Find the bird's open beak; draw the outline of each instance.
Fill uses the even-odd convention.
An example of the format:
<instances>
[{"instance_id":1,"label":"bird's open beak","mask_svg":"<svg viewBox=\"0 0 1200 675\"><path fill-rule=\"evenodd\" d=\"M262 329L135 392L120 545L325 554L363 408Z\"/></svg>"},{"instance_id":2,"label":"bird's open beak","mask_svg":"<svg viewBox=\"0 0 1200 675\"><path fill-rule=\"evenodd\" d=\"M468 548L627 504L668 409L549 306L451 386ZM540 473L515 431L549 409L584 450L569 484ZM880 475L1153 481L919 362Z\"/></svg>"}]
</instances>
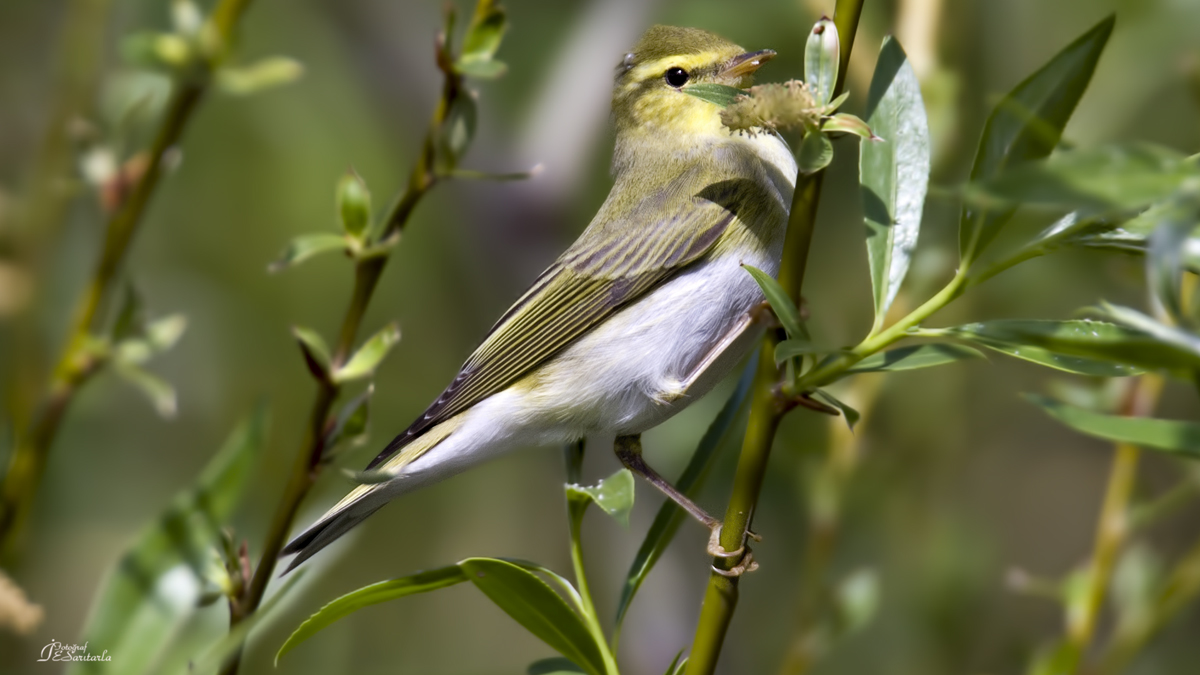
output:
<instances>
[{"instance_id":1,"label":"bird's open beak","mask_svg":"<svg viewBox=\"0 0 1200 675\"><path fill-rule=\"evenodd\" d=\"M776 55L775 51L767 49L743 54L733 58L720 73L722 77L733 78L739 78L752 74L767 61Z\"/></svg>"}]
</instances>

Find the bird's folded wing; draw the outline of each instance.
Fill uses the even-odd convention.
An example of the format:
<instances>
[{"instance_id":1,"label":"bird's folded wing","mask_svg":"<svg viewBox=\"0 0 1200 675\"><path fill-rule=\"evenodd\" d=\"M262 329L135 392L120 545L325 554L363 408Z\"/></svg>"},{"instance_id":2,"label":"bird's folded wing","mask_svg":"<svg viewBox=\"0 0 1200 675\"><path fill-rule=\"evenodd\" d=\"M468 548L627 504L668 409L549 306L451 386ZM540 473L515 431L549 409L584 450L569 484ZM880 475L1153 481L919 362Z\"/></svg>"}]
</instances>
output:
<instances>
[{"instance_id":1,"label":"bird's folded wing","mask_svg":"<svg viewBox=\"0 0 1200 675\"><path fill-rule=\"evenodd\" d=\"M501 319L437 400L408 429L393 440L367 467L372 469L426 431L512 384L620 309L633 302L680 270L708 253L738 214L727 190L711 184L698 193L677 182L645 198L618 219L594 222L573 246L549 268ZM403 463L417 459L405 456Z\"/></svg>"}]
</instances>

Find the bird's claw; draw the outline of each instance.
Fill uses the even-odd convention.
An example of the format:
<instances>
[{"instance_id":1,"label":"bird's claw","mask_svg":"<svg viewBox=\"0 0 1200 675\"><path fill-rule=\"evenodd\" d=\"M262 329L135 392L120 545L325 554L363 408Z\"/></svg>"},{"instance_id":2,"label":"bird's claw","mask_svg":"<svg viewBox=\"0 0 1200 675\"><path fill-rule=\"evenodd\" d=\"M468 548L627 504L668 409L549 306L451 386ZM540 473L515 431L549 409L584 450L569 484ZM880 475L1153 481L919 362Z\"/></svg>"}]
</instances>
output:
<instances>
[{"instance_id":1,"label":"bird's claw","mask_svg":"<svg viewBox=\"0 0 1200 675\"><path fill-rule=\"evenodd\" d=\"M753 553L747 548L745 554L737 565L729 569L723 569L715 565L711 566L713 572L722 576L730 578L739 577L748 572L752 572L758 569L759 566L757 562L753 560Z\"/></svg>"},{"instance_id":2,"label":"bird's claw","mask_svg":"<svg viewBox=\"0 0 1200 675\"><path fill-rule=\"evenodd\" d=\"M762 540L761 536L751 531L747 531L740 546L734 551L725 550L720 541L722 525L718 522L712 529L706 552L714 558L726 560L738 560L738 563L729 569L723 569L714 564L713 571L723 576L730 577L737 577L747 572L755 571L758 567L758 563L754 561L752 553L745 543L746 537L758 542Z\"/></svg>"}]
</instances>

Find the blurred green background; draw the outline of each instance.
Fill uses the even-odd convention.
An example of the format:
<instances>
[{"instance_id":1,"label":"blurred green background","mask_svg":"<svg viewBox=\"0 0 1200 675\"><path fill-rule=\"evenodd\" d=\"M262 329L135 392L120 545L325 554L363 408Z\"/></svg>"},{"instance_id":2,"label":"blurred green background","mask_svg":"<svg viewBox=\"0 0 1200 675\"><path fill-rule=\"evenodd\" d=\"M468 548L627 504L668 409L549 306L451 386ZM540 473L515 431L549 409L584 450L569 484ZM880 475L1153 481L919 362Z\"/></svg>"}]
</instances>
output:
<instances>
[{"instance_id":1,"label":"blurred green background","mask_svg":"<svg viewBox=\"0 0 1200 675\"><path fill-rule=\"evenodd\" d=\"M294 234L334 230L334 183L351 165L366 179L380 205L402 184L438 93L439 77L431 58L442 5L402 0L260 0L241 25L238 61L285 53L307 69L300 82L249 97L209 96L185 134L182 163L157 192L126 267L154 315L183 312L190 324L182 343L151 366L179 389L178 418L161 420L140 394L107 372L85 387L58 438L13 577L46 612L41 627L23 639L0 633L0 673L46 673L56 668L34 660L47 641L76 639L102 576L141 527L194 478L237 421L264 397L273 410L270 440L259 475L233 526L256 549L301 437L313 389L288 328L297 323L333 333L351 286L351 266L339 256L325 256L274 276L265 268ZM832 576L873 567L881 580L880 610L868 626L835 648L815 673L1018 673L1038 644L1062 632L1058 606L1005 588L1009 569L1059 576L1088 556L1111 449L1059 427L1016 395L1047 388L1046 370L996 358L888 378L858 432L864 462L852 485ZM506 1L512 27L500 52L509 74L480 86L480 131L465 166L495 171L546 169L528 183L453 182L440 186L421 204L393 258L364 326L368 334L395 318L404 338L377 374L371 440L342 461L357 469L434 398L497 316L587 223L609 189L608 100L612 68L645 27L656 22L708 28L750 49L777 49L760 82L800 77L805 32L831 2L743 0ZM986 113L1004 92L1108 13L1117 12L1117 29L1065 137L1077 145L1142 138L1193 152L1200 143L1200 3L1195 0L868 0L851 66L849 112L860 112L878 44L886 33L897 33L921 75L935 140L934 183L948 189L965 178ZM301 620L333 597L368 583L476 555L520 557L569 571L560 453L542 449L520 452L396 502L315 561L303 585L253 638L243 672L269 672L274 651ZM515 674L550 651L472 589L462 586L364 610L336 624L283 660L279 673ZM763 568L747 578L722 661L724 673L775 673L795 631L806 521L804 488L827 436L827 420L800 411L784 422L754 528L767 538L754 552ZM45 127L65 1L5 0L0 10L0 233L15 238L10 215ZM1142 305L1141 261L1112 254L1076 252L1035 261L984 285L935 319L936 324L1002 317L1062 318L1100 298ZM854 141L842 140L826 186L805 293L820 341L842 344L864 335L873 317L857 195ZM691 639L708 571L702 528L687 524L633 606L619 654L625 673L658 673ZM0 321L35 321L43 353L17 353L5 342L5 373L18 360L53 358L79 288L90 272L103 221L94 195L74 201L43 276L31 281L10 268ZM586 524L587 553L600 612L611 615L624 573L661 499L642 483L629 530L593 513ZM948 190L933 190L911 288L930 287L952 273L958 207ZM646 436L648 459L668 476L678 474L729 385ZM168 2L113 0L107 28L106 91L114 92L132 73L119 54L120 36L169 25ZM1193 673L1200 662L1200 612L1189 611L1134 664L1133 673ZM1155 548L1175 555L1200 535L1194 509L1152 531ZM309 522L350 487L337 472L327 472L305 505L298 524ZM724 456L700 501L714 510L724 505L735 457ZM204 610L183 630L194 639L221 634L228 612L220 605ZM1147 456L1142 484L1160 490L1179 473L1173 462ZM1168 388L1161 407L1165 416L1197 417L1194 394ZM586 461L590 479L609 474L618 464L599 438ZM1014 237L1045 224L1036 213L1013 224ZM36 306L21 307L21 287L34 283Z\"/></svg>"}]
</instances>

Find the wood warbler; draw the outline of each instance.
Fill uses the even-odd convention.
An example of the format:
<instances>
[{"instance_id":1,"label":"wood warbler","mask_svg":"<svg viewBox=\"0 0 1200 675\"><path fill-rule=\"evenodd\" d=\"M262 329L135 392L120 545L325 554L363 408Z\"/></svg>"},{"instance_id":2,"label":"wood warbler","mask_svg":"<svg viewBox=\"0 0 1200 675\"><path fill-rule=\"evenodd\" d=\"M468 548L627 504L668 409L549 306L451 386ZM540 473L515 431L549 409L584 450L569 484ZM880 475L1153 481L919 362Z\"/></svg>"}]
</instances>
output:
<instances>
[{"instance_id":1,"label":"wood warbler","mask_svg":"<svg viewBox=\"0 0 1200 675\"><path fill-rule=\"evenodd\" d=\"M753 265L773 275L778 272L797 164L785 142L775 133L735 134L721 125L719 106L685 92L699 82L748 88L753 72L775 52L749 52L711 33L693 28L653 26L617 67L612 104L616 132L611 192L586 230L501 318L436 401L367 466L383 479L360 485L285 547L284 554L296 554L291 569L354 527L393 498L452 475L514 448L570 442L591 435L616 434L616 452L628 467L648 479L715 531L719 523L678 493L642 461L639 437L712 389L756 343L763 329L755 319L765 296L742 265Z\"/></svg>"}]
</instances>

